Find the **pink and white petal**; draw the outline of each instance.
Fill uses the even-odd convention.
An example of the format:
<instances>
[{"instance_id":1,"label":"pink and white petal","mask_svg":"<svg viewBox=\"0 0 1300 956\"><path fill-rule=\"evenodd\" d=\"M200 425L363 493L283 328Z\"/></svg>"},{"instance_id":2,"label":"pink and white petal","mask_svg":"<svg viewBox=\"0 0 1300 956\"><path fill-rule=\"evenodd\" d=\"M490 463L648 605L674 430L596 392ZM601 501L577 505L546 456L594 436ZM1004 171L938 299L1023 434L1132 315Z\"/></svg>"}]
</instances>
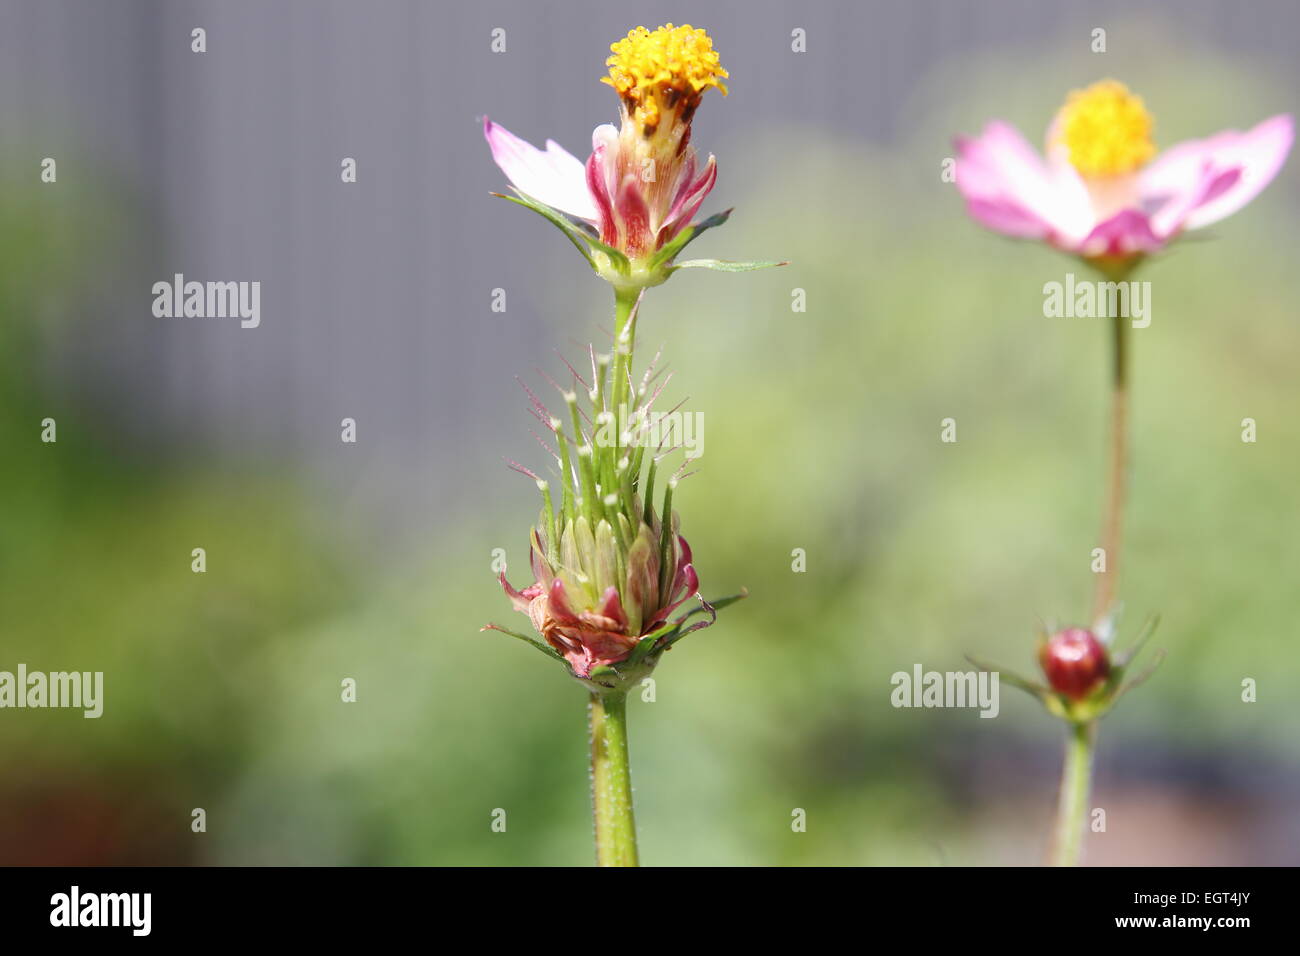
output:
<instances>
[{"instance_id":1,"label":"pink and white petal","mask_svg":"<svg viewBox=\"0 0 1300 956\"><path fill-rule=\"evenodd\" d=\"M1154 231L1146 214L1138 210L1124 210L1097 225L1079 245L1077 252L1088 257L1122 257L1158 251L1165 243Z\"/></svg>"},{"instance_id":2,"label":"pink and white petal","mask_svg":"<svg viewBox=\"0 0 1300 956\"><path fill-rule=\"evenodd\" d=\"M1195 210L1224 194L1239 182L1242 172L1241 167L1216 172L1208 160L1202 167L1200 179L1192 188L1184 192L1162 197L1144 197L1141 201L1142 208L1149 216L1153 231L1163 239L1169 239L1186 228L1187 220Z\"/></svg>"},{"instance_id":3,"label":"pink and white petal","mask_svg":"<svg viewBox=\"0 0 1300 956\"><path fill-rule=\"evenodd\" d=\"M548 140L546 150L542 151L484 117L484 132L494 160L515 188L535 200L572 216L592 222L596 221L598 213L595 201L588 190L583 163L552 140Z\"/></svg>"},{"instance_id":4,"label":"pink and white petal","mask_svg":"<svg viewBox=\"0 0 1300 956\"><path fill-rule=\"evenodd\" d=\"M1027 210L1011 201L995 199L989 200L968 198L966 203L968 214L981 225L993 231L1016 238L1029 239L1048 239L1052 233L1050 225Z\"/></svg>"},{"instance_id":5,"label":"pink and white petal","mask_svg":"<svg viewBox=\"0 0 1300 956\"><path fill-rule=\"evenodd\" d=\"M616 194L621 177L619 173L620 145L619 130L611 124L603 124L594 128L592 136L592 152L600 158L600 166L603 173L605 194L612 199Z\"/></svg>"},{"instance_id":6,"label":"pink and white petal","mask_svg":"<svg viewBox=\"0 0 1300 956\"><path fill-rule=\"evenodd\" d=\"M597 217L593 220L599 229L601 240L609 246L617 243L617 225L613 215L612 200L605 182L604 160L601 152L593 152L587 162L585 169L586 183L597 209Z\"/></svg>"},{"instance_id":7,"label":"pink and white petal","mask_svg":"<svg viewBox=\"0 0 1300 956\"><path fill-rule=\"evenodd\" d=\"M704 169L698 178L693 181L685 181L683 186L679 191L661 228L659 238L661 242L669 240L690 222L715 184L717 176L717 166L715 157L710 154Z\"/></svg>"},{"instance_id":8,"label":"pink and white petal","mask_svg":"<svg viewBox=\"0 0 1300 956\"><path fill-rule=\"evenodd\" d=\"M621 242L620 247L629 255L635 257L650 249L653 239L650 229L650 213L642 189L642 185L637 174L629 172L625 175L619 188L615 204L615 212L620 228Z\"/></svg>"},{"instance_id":9,"label":"pink and white petal","mask_svg":"<svg viewBox=\"0 0 1300 956\"><path fill-rule=\"evenodd\" d=\"M1086 189L1073 169L1047 164L1014 127L994 120L978 138L960 137L956 140L957 156L956 184L984 225L1020 237L1040 237L1047 233L1067 245L1082 239L1095 224ZM1045 233L1034 224L1041 223L1046 227Z\"/></svg>"},{"instance_id":10,"label":"pink and white petal","mask_svg":"<svg viewBox=\"0 0 1300 956\"><path fill-rule=\"evenodd\" d=\"M1157 158L1143 173L1141 186L1145 202L1174 201L1176 197L1203 191L1199 201L1185 218L1185 228L1195 229L1217 222L1246 205L1266 187L1281 169L1294 142L1294 122L1290 115L1279 115L1263 121L1247 132L1226 131L1204 140L1190 141L1175 145ZM1233 170L1239 170L1236 180L1229 182L1221 177Z\"/></svg>"}]
</instances>

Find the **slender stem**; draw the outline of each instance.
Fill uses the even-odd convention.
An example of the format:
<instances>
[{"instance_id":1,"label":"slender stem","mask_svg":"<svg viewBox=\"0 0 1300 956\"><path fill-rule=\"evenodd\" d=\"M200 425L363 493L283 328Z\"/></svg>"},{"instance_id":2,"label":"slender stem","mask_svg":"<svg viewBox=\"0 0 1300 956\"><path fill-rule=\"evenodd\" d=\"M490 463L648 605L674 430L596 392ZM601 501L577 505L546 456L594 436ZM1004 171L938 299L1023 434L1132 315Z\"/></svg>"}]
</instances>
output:
<instances>
[{"instance_id":1,"label":"slender stem","mask_svg":"<svg viewBox=\"0 0 1300 956\"><path fill-rule=\"evenodd\" d=\"M1116 592L1128 463L1127 421L1128 417L1128 361L1126 337L1127 317L1113 316L1112 397L1109 464L1106 501L1101 530L1101 546L1104 550L1105 570L1097 573L1093 611L1093 629L1101 628L1113 608Z\"/></svg>"},{"instance_id":2,"label":"slender stem","mask_svg":"<svg viewBox=\"0 0 1300 956\"><path fill-rule=\"evenodd\" d=\"M626 719L626 694L614 692L605 694L593 693L590 700L589 711L591 742L591 777L597 866L638 866L638 859L630 771Z\"/></svg>"},{"instance_id":3,"label":"slender stem","mask_svg":"<svg viewBox=\"0 0 1300 956\"><path fill-rule=\"evenodd\" d=\"M1071 724L1067 740L1060 792L1052 858L1051 863L1056 866L1077 866L1081 858L1082 841L1087 816L1096 734L1096 720L1083 723Z\"/></svg>"},{"instance_id":4,"label":"slender stem","mask_svg":"<svg viewBox=\"0 0 1300 956\"><path fill-rule=\"evenodd\" d=\"M636 331L634 310L640 293L636 290L617 290L616 301L614 342L615 355L612 410L617 417L622 405L627 399L627 379L632 365Z\"/></svg>"}]
</instances>

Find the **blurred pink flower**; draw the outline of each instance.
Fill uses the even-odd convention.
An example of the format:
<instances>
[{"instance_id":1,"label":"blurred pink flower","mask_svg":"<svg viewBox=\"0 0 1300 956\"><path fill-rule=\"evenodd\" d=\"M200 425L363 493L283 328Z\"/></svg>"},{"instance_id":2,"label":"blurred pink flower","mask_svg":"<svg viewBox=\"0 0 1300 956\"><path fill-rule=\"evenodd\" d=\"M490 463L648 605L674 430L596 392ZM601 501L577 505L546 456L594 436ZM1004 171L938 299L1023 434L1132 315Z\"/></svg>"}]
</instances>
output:
<instances>
[{"instance_id":1,"label":"blurred pink flower","mask_svg":"<svg viewBox=\"0 0 1300 956\"><path fill-rule=\"evenodd\" d=\"M1159 250L1186 230L1200 228L1221 220L1246 205L1268 185L1284 164L1293 142L1293 118L1288 115L1273 116L1246 132L1223 131L1207 139L1183 142L1158 155L1151 138L1152 121L1141 100L1119 82L1107 80L1073 93L1047 130L1046 158L1040 156L1016 129L1001 121L990 122L979 137L957 137L956 181L972 217L987 228L1015 238L1036 239L1091 260L1117 260L1123 264Z\"/></svg>"}]
</instances>

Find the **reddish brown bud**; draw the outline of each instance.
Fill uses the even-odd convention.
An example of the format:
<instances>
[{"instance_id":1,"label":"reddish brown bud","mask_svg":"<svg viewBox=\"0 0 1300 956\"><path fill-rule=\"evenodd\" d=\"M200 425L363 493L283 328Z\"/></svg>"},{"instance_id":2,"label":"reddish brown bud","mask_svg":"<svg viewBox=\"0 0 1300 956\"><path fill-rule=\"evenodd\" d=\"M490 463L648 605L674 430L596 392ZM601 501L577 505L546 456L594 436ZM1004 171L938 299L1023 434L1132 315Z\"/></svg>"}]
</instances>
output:
<instances>
[{"instance_id":1,"label":"reddish brown bud","mask_svg":"<svg viewBox=\"0 0 1300 956\"><path fill-rule=\"evenodd\" d=\"M1097 688L1109 676L1110 666L1106 648L1091 631L1080 628L1071 628L1057 633L1041 644L1039 655L1040 665L1051 687L1072 700L1080 700Z\"/></svg>"}]
</instances>

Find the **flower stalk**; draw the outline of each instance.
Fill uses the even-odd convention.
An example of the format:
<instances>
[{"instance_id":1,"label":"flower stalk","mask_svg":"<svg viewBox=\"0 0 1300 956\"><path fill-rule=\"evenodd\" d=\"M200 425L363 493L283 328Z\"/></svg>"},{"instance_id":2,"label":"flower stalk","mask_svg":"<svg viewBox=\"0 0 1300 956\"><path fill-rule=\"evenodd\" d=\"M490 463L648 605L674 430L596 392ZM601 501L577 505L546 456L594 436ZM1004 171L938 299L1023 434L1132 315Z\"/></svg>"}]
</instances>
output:
<instances>
[{"instance_id":1,"label":"flower stalk","mask_svg":"<svg viewBox=\"0 0 1300 956\"><path fill-rule=\"evenodd\" d=\"M484 133L495 162L507 176L516 195L504 197L539 214L565 234L595 273L614 287L615 311L611 354L590 351L591 381L570 364L571 384L551 383L560 391L568 416L556 417L526 385L533 415L551 435L537 436L558 471L558 495L548 481L514 461L510 466L533 479L542 497L542 511L529 536L531 583L517 590L500 569L498 577L515 610L526 615L539 638L495 624L484 627L514 636L563 666L589 693L591 783L597 863L602 866L637 866L638 860L628 749L626 698L681 638L714 622L718 610L744 597L746 592L709 602L702 597L692 555L673 507L674 488L693 458L687 450L679 470L661 475L662 459L683 447L676 432L661 433L659 420L672 416L653 407L671 375L657 383L656 356L637 383L632 381L637 322L644 289L663 283L679 268L747 271L785 263L676 259L689 242L727 221L730 210L692 221L717 178L715 158L700 164L691 142L692 121L705 90L715 88L725 95L726 74L705 31L670 23L653 31L640 26L611 46L606 82L620 95L622 127L597 126L586 164L549 140L543 152L484 118ZM656 511L656 480L662 482L662 506ZM699 603L678 612L689 599Z\"/></svg>"},{"instance_id":2,"label":"flower stalk","mask_svg":"<svg viewBox=\"0 0 1300 956\"><path fill-rule=\"evenodd\" d=\"M1105 557L1105 569L1097 574L1093 611L1094 630L1108 631L1107 623L1112 614L1116 595L1128 466L1128 401L1129 379L1128 365L1127 318L1118 314L1112 318L1112 369L1109 459L1106 496L1101 529L1101 544Z\"/></svg>"},{"instance_id":3,"label":"flower stalk","mask_svg":"<svg viewBox=\"0 0 1300 956\"><path fill-rule=\"evenodd\" d=\"M626 716L626 694L622 692L595 693L590 694L589 713L592 802L593 807L596 860L598 866L634 867L639 865L631 783Z\"/></svg>"},{"instance_id":4,"label":"flower stalk","mask_svg":"<svg viewBox=\"0 0 1300 956\"><path fill-rule=\"evenodd\" d=\"M1055 866L1077 866L1081 860L1082 840L1087 816L1096 736L1096 720L1071 724L1067 738L1051 862Z\"/></svg>"}]
</instances>

